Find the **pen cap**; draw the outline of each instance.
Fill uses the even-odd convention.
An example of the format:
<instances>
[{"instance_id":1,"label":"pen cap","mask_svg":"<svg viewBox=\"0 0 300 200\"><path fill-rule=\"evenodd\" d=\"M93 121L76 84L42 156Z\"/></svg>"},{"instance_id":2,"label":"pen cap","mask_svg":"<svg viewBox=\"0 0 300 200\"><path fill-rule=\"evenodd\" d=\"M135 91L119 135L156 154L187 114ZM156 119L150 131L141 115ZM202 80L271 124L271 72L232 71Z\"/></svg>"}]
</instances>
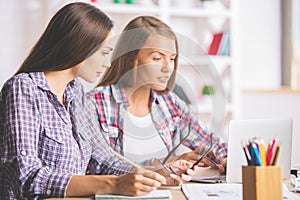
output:
<instances>
[{"instance_id":1,"label":"pen cap","mask_svg":"<svg viewBox=\"0 0 300 200\"><path fill-rule=\"evenodd\" d=\"M242 169L243 192L243 200L282 200L283 195L282 192L282 171L281 167L277 166L243 166Z\"/></svg>"}]
</instances>

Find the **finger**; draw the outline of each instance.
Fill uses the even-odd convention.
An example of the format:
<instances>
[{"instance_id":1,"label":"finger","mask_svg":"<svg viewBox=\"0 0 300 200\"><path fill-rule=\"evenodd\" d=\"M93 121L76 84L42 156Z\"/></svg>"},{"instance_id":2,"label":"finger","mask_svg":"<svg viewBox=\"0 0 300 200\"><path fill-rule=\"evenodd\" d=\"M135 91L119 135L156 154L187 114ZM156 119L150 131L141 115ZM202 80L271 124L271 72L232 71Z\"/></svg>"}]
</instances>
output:
<instances>
[{"instance_id":1,"label":"finger","mask_svg":"<svg viewBox=\"0 0 300 200\"><path fill-rule=\"evenodd\" d=\"M172 181L172 185L178 185L182 184L183 180L180 176L174 174L170 174L170 176L172 180L171 183Z\"/></svg>"},{"instance_id":2,"label":"finger","mask_svg":"<svg viewBox=\"0 0 300 200\"><path fill-rule=\"evenodd\" d=\"M123 190L123 187L119 187L115 193L118 194L138 196L146 194L158 188L156 187L150 186L154 184L151 184L147 183L147 179L150 179L145 177L141 174L125 174L120 176L119 175L120 180L119 185L122 186L126 186L126 190Z\"/></svg>"},{"instance_id":3,"label":"finger","mask_svg":"<svg viewBox=\"0 0 300 200\"><path fill-rule=\"evenodd\" d=\"M189 158L184 160L196 160L196 161L200 159L201 157L199 154L195 153L190 153L188 157Z\"/></svg>"},{"instance_id":4,"label":"finger","mask_svg":"<svg viewBox=\"0 0 300 200\"><path fill-rule=\"evenodd\" d=\"M201 162L200 161L197 165L197 166L202 167L206 166L205 165L205 163ZM193 160L189 162L195 163L199 160Z\"/></svg>"},{"instance_id":5,"label":"finger","mask_svg":"<svg viewBox=\"0 0 300 200\"><path fill-rule=\"evenodd\" d=\"M208 155L212 158L215 159L216 159L216 156L214 152L212 151L210 151Z\"/></svg>"},{"instance_id":6,"label":"finger","mask_svg":"<svg viewBox=\"0 0 300 200\"><path fill-rule=\"evenodd\" d=\"M155 172L144 172L143 175L144 176L159 183L160 185L158 187L162 184L165 184L166 182L166 178L163 176Z\"/></svg>"},{"instance_id":7,"label":"finger","mask_svg":"<svg viewBox=\"0 0 300 200\"><path fill-rule=\"evenodd\" d=\"M217 163L213 161L206 157L207 158L205 158L201 161L207 166L211 166L213 168L218 168Z\"/></svg>"},{"instance_id":8,"label":"finger","mask_svg":"<svg viewBox=\"0 0 300 200\"><path fill-rule=\"evenodd\" d=\"M182 174L181 177L182 180L186 181L190 181L192 177L191 176L191 175L186 174Z\"/></svg>"},{"instance_id":9,"label":"finger","mask_svg":"<svg viewBox=\"0 0 300 200\"><path fill-rule=\"evenodd\" d=\"M179 157L178 160L184 159L185 160L196 160L200 159L201 155L200 157L199 153L194 153L196 152L192 151L187 153L181 154L183 155Z\"/></svg>"},{"instance_id":10,"label":"finger","mask_svg":"<svg viewBox=\"0 0 300 200\"><path fill-rule=\"evenodd\" d=\"M148 194L148 193L153 191L157 189L157 187L153 187L146 185L141 184L135 191L132 195L135 196L139 196Z\"/></svg>"},{"instance_id":11,"label":"finger","mask_svg":"<svg viewBox=\"0 0 300 200\"><path fill-rule=\"evenodd\" d=\"M187 171L186 169L186 174L191 176L194 175L195 175L197 169L188 169Z\"/></svg>"},{"instance_id":12,"label":"finger","mask_svg":"<svg viewBox=\"0 0 300 200\"><path fill-rule=\"evenodd\" d=\"M224 166L220 165L218 165L219 169L219 173L221 174L225 174L225 170Z\"/></svg>"},{"instance_id":13,"label":"finger","mask_svg":"<svg viewBox=\"0 0 300 200\"><path fill-rule=\"evenodd\" d=\"M193 165L193 163L185 160L179 160L175 161L172 165L172 167L173 167L177 168L181 170L185 170L191 168Z\"/></svg>"},{"instance_id":14,"label":"finger","mask_svg":"<svg viewBox=\"0 0 300 200\"><path fill-rule=\"evenodd\" d=\"M161 186L160 182L159 182L155 180L145 176L141 174L137 174L133 176L133 195L135 195L136 196L145 194L157 189L157 188Z\"/></svg>"}]
</instances>

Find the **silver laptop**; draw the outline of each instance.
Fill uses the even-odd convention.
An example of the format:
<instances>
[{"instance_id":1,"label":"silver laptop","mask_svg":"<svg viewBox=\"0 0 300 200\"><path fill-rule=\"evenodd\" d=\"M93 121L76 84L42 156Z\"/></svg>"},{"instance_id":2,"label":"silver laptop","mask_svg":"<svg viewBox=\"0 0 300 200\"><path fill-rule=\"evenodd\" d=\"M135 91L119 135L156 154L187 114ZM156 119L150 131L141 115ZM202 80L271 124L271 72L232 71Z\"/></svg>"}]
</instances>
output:
<instances>
[{"instance_id":1,"label":"silver laptop","mask_svg":"<svg viewBox=\"0 0 300 200\"><path fill-rule=\"evenodd\" d=\"M226 182L231 183L238 183L242 182L242 165L247 165L247 161L244 154L242 147L242 141L246 141L255 137L262 137L267 147L268 141L270 141L276 136L280 142L282 146L282 150L277 165L282 167L282 174L284 179L288 179L290 178L292 139L293 130L292 125L292 119L257 119L255 120L232 120L229 125L228 153L227 163Z\"/></svg>"}]
</instances>

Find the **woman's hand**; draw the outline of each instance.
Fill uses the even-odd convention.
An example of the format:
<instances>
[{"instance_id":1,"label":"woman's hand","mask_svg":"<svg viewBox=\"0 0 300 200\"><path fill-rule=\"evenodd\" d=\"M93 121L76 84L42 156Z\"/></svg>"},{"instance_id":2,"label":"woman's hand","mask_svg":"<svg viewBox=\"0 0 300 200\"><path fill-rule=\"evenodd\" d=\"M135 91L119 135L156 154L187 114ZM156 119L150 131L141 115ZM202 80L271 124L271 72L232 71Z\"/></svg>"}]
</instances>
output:
<instances>
[{"instance_id":1,"label":"woman's hand","mask_svg":"<svg viewBox=\"0 0 300 200\"><path fill-rule=\"evenodd\" d=\"M139 196L144 195L156 189L162 185L160 184L165 184L166 182L166 178L161 175L155 172L147 171L142 171L144 172L132 173L124 174L117 177L114 183L112 194L116 194L134 196Z\"/></svg>"},{"instance_id":2,"label":"woman's hand","mask_svg":"<svg viewBox=\"0 0 300 200\"><path fill-rule=\"evenodd\" d=\"M156 159L153 163L153 167L155 168L155 171L166 177L166 185L179 185L183 183L183 181L189 181L191 180L191 176L194 175L196 170L197 170L197 166L196 166L193 168L192 169L193 163L183 160L177 160L171 163L167 163L169 164L167 166L163 166L160 161ZM167 169L166 168L172 169L171 170L175 173L169 173L171 172Z\"/></svg>"},{"instance_id":3,"label":"woman's hand","mask_svg":"<svg viewBox=\"0 0 300 200\"><path fill-rule=\"evenodd\" d=\"M212 150L208 153L209 157L206 157L202 159L202 161L198 163L198 166L201 167L206 167L210 166L211 167L219 170L220 174L225 174L226 172L227 158L224 158L222 159L220 164L217 163L213 160L216 160L216 157ZM197 149L183 154L177 158L177 160L181 160L180 159L189 161L194 163L201 158L201 155L199 154L202 149L203 148L199 148ZM213 159L210 159L211 158Z\"/></svg>"},{"instance_id":4,"label":"woman's hand","mask_svg":"<svg viewBox=\"0 0 300 200\"><path fill-rule=\"evenodd\" d=\"M194 163L201 158L201 155L199 154L202 149L203 148L198 148L198 149L185 153L179 156L176 160L184 160ZM205 163L201 162L197 165L200 166L201 166L201 167L205 165L203 164Z\"/></svg>"},{"instance_id":5,"label":"woman's hand","mask_svg":"<svg viewBox=\"0 0 300 200\"><path fill-rule=\"evenodd\" d=\"M170 165L170 164L168 164L175 174L169 174L170 176L171 177L167 178L167 185L180 185L184 182L182 181L190 181L192 176L193 175L194 175L198 167L197 166L193 167L193 163L189 162L185 160L177 160Z\"/></svg>"}]
</instances>

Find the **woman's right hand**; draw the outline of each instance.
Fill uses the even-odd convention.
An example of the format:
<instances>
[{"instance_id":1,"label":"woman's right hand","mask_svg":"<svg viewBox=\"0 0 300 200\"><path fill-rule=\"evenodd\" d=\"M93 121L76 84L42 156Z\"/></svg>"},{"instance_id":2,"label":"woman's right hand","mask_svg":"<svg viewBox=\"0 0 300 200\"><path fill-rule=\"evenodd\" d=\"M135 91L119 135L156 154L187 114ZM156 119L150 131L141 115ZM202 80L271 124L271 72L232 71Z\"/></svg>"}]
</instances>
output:
<instances>
[{"instance_id":1,"label":"woman's right hand","mask_svg":"<svg viewBox=\"0 0 300 200\"><path fill-rule=\"evenodd\" d=\"M193 163L200 159L201 158L201 154L200 156L199 154L202 149L203 148L198 148L198 149L188 152L184 153L177 158L176 160L185 160ZM205 164L202 162L201 161L198 165L198 166L203 167Z\"/></svg>"},{"instance_id":2,"label":"woman's right hand","mask_svg":"<svg viewBox=\"0 0 300 200\"><path fill-rule=\"evenodd\" d=\"M166 178L161 175L155 172L147 171L143 171L145 172L132 173L124 174L117 177L116 178L113 188L115 189L111 192L114 194L133 196L139 196L144 195L156 189L161 186L161 185L166 183Z\"/></svg>"}]
</instances>

